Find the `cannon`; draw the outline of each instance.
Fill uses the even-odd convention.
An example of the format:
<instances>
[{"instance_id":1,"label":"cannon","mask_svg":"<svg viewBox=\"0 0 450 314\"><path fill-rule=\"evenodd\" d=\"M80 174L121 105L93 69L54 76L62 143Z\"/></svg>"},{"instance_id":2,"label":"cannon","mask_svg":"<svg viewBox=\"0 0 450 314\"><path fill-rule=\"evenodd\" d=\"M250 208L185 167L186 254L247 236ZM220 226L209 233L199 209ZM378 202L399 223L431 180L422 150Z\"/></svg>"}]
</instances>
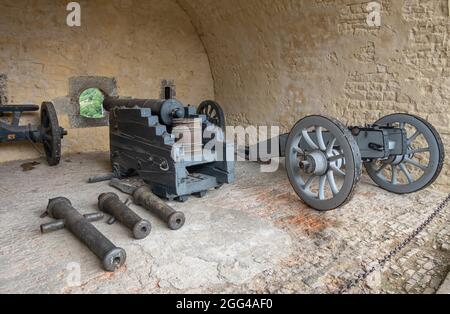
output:
<instances>
[{"instance_id":1,"label":"cannon","mask_svg":"<svg viewBox=\"0 0 450 314\"><path fill-rule=\"evenodd\" d=\"M98 198L98 206L101 211L111 215L111 224L118 220L129 229L132 231L134 238L139 240L146 238L150 234L152 227L150 222L141 218L134 212L124 203L122 202L117 194L113 193L102 193Z\"/></svg>"},{"instance_id":2,"label":"cannon","mask_svg":"<svg viewBox=\"0 0 450 314\"><path fill-rule=\"evenodd\" d=\"M80 214L78 210L73 207L71 201L64 197L60 197L49 200L46 214L57 221L41 225L42 234L60 230L65 228L68 230L89 248L101 261L104 269L109 272L114 272L124 264L126 260L126 251L117 247L107 238L91 224L91 222L100 220L104 217L102 213L96 213L84 215Z\"/></svg>"},{"instance_id":3,"label":"cannon","mask_svg":"<svg viewBox=\"0 0 450 314\"><path fill-rule=\"evenodd\" d=\"M269 140L269 147L275 147L273 155L277 157L285 157L285 164L289 180L297 195L309 206L320 211L334 210L350 201L360 180L364 166L369 177L379 186L387 191L399 194L409 194L425 189L435 182L442 170L445 157L445 149L439 134L431 124L422 118L408 114L393 114L382 118L371 125L360 127L347 127L336 119L323 116L309 116L302 119L294 126L290 133L281 135L276 141ZM275 142L279 147L278 151L275 146ZM250 151L247 147L247 157Z\"/></svg>"},{"instance_id":4,"label":"cannon","mask_svg":"<svg viewBox=\"0 0 450 314\"><path fill-rule=\"evenodd\" d=\"M32 125L20 126L20 120L24 112L35 112L39 110L39 106L35 105L4 105L0 106L0 118L6 114L13 114L10 122L0 119L0 143L6 143L28 141L34 144L37 143L42 144L43 146L47 161L50 166L55 166L59 164L61 157L61 140L67 133L64 129L59 126L56 110L51 102L44 102L41 106L41 126L30 126Z\"/></svg>"},{"instance_id":5,"label":"cannon","mask_svg":"<svg viewBox=\"0 0 450 314\"><path fill-rule=\"evenodd\" d=\"M186 201L190 195L204 196L208 190L220 187L224 184L232 183L235 179L234 151L233 146L214 134L219 134L220 128L225 126L223 111L217 103L212 101L204 101L197 110L194 106L185 106L177 100L173 99L154 100L148 99L107 98L104 102L104 109L109 112L110 122L110 151L113 174L100 177L103 179L138 177L146 182L153 193L162 198L170 200ZM203 155L204 146L216 139L216 147L220 147L225 158L208 158ZM212 130L210 139L205 136L208 129ZM91 182L99 181L94 178Z\"/></svg>"}]
</instances>

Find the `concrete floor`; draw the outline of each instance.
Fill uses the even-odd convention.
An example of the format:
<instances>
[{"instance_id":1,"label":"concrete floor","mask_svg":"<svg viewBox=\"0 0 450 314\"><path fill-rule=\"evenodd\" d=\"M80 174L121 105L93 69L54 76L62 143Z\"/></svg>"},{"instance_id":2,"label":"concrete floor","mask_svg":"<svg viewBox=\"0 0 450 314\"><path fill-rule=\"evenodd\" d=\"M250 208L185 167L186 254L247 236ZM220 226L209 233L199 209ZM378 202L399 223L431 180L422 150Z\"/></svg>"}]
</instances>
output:
<instances>
[{"instance_id":1,"label":"concrete floor","mask_svg":"<svg viewBox=\"0 0 450 314\"><path fill-rule=\"evenodd\" d=\"M0 165L0 176L3 182L0 188L0 293L200 293L213 292L332 293L347 280L353 279L363 269L382 257L428 216L445 194L431 189L413 195L401 196L388 193L376 187L367 178L363 179L354 199L346 206L333 212L319 213L306 207L294 193L283 169L274 174L259 173L259 164L243 163L237 165L237 183L209 193L204 199L192 198L186 203L170 203L177 209L185 212L187 219L186 227L176 232L167 230L163 224L140 208L132 206L140 215L153 223L153 230L149 239L134 241L127 230L119 224L111 226L102 221L94 224L117 245L125 249L128 256L126 265L114 274L104 273L96 257L65 230L45 235L40 234L39 225L51 220L38 217L45 211L49 197L66 196L84 213L96 212L97 197L101 192L116 191L105 183L89 185L84 182L91 175L106 172L109 168L107 153L67 156L57 168L46 167L44 160L31 171L22 171L22 162L14 162ZM376 272L349 292L396 293L435 293L446 277L450 263L450 209L446 208L432 225L380 271ZM73 280L77 263L81 267L80 282Z\"/></svg>"}]
</instances>

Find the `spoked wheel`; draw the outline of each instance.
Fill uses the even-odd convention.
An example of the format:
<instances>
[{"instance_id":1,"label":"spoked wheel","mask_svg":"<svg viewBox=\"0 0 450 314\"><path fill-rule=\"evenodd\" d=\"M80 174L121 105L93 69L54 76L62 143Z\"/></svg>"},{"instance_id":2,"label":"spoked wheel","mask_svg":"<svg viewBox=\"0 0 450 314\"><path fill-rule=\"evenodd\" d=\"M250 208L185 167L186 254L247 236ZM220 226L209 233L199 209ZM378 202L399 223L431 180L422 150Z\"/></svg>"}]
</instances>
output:
<instances>
[{"instance_id":1,"label":"spoked wheel","mask_svg":"<svg viewBox=\"0 0 450 314\"><path fill-rule=\"evenodd\" d=\"M346 127L335 119L319 116L311 116L300 120L292 130L289 136L286 148L286 166L289 179L295 191L304 202L313 208L322 211L335 209L347 203L352 197L361 175L361 157L359 148L354 138Z\"/></svg>"},{"instance_id":2,"label":"spoked wheel","mask_svg":"<svg viewBox=\"0 0 450 314\"><path fill-rule=\"evenodd\" d=\"M442 141L438 133L433 126L423 119L412 115L404 114L394 114L385 117L376 122L376 125L397 127L405 130L407 134L408 151L406 155L402 156L393 157L383 161L376 161L364 164L368 173L372 180L382 188L393 193L402 194L414 193L427 187L433 183L439 176L443 167L445 152Z\"/></svg>"},{"instance_id":3,"label":"spoked wheel","mask_svg":"<svg viewBox=\"0 0 450 314\"><path fill-rule=\"evenodd\" d=\"M61 140L63 133L59 125L56 111L53 104L50 102L44 102L41 107L41 141L43 145L45 152L48 164L51 166L55 166L59 164L61 157Z\"/></svg>"},{"instance_id":4,"label":"spoked wheel","mask_svg":"<svg viewBox=\"0 0 450 314\"><path fill-rule=\"evenodd\" d=\"M201 115L206 115L209 122L217 126L223 130L225 129L225 116L223 111L219 104L214 101L208 100L201 103L198 108L197 113Z\"/></svg>"}]
</instances>

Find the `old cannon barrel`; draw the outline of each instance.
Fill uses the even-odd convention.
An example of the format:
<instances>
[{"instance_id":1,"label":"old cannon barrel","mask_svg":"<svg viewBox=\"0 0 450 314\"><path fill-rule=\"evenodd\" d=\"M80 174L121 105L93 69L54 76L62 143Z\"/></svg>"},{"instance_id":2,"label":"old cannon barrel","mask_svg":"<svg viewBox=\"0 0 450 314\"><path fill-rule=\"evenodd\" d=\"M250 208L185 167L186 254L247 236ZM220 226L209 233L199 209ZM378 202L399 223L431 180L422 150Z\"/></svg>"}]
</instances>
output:
<instances>
[{"instance_id":1,"label":"old cannon barrel","mask_svg":"<svg viewBox=\"0 0 450 314\"><path fill-rule=\"evenodd\" d=\"M168 227L172 230L177 230L183 227L185 223L185 215L181 212L176 211L168 205L152 192L148 186L143 186L136 189L133 194L134 202L138 205L143 207L147 210L154 214L166 223Z\"/></svg>"},{"instance_id":2,"label":"old cannon barrel","mask_svg":"<svg viewBox=\"0 0 450 314\"><path fill-rule=\"evenodd\" d=\"M149 235L152 228L150 222L141 218L134 212L124 203L120 200L118 195L114 193L104 193L99 196L98 201L98 205L100 210L110 215L119 221L132 231L133 235L136 239L143 239Z\"/></svg>"},{"instance_id":3,"label":"old cannon barrel","mask_svg":"<svg viewBox=\"0 0 450 314\"><path fill-rule=\"evenodd\" d=\"M104 100L103 106L106 111L111 111L115 108L146 108L151 109L152 113L159 116L163 124L168 125L172 125L172 118L184 118L185 114L184 107L179 101L172 99L167 100L155 99L121 99L110 97Z\"/></svg>"},{"instance_id":4,"label":"old cannon barrel","mask_svg":"<svg viewBox=\"0 0 450 314\"><path fill-rule=\"evenodd\" d=\"M49 216L55 219L64 221L64 226L81 241L96 255L102 260L102 263L105 270L113 272L124 264L126 259L126 252L121 248L117 247L90 223L88 219L77 211L72 205L70 201L64 197L61 197L50 200L47 209Z\"/></svg>"}]
</instances>

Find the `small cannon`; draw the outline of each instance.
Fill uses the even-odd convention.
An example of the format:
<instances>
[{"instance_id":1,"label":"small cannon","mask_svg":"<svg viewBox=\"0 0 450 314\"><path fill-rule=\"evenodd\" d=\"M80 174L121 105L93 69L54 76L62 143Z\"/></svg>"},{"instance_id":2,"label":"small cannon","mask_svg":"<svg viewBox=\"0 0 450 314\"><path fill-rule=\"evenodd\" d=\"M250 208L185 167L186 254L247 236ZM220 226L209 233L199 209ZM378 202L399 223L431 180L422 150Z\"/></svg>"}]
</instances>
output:
<instances>
[{"instance_id":1,"label":"small cannon","mask_svg":"<svg viewBox=\"0 0 450 314\"><path fill-rule=\"evenodd\" d=\"M351 200L362 174L363 165L371 179L382 188L388 191L399 194L413 193L428 187L439 177L444 164L445 150L439 134L431 124L422 118L407 114L393 114L382 118L373 125L362 127L347 127L335 119L322 116L310 116L300 120L289 133L281 135L278 139L280 149L275 151L276 157L284 157L289 180L298 196L309 206L320 211L332 210L344 205ZM269 141L269 147L275 146L275 141ZM251 150L247 147L247 157Z\"/></svg>"},{"instance_id":2,"label":"small cannon","mask_svg":"<svg viewBox=\"0 0 450 314\"><path fill-rule=\"evenodd\" d=\"M126 260L126 252L121 248L117 247L107 238L91 224L91 222L100 220L104 217L102 213L96 213L84 215L80 214L77 209L73 207L71 202L67 198L61 197L49 200L46 214L52 218L57 220L40 226L43 234L63 229L67 229L69 231L89 248L101 261L104 269L109 272L114 272L124 264Z\"/></svg>"},{"instance_id":3,"label":"small cannon","mask_svg":"<svg viewBox=\"0 0 450 314\"><path fill-rule=\"evenodd\" d=\"M33 143L39 143L43 145L48 164L54 166L59 164L61 157L61 140L67 133L64 129L59 126L56 110L51 102L44 102L41 107L41 126L30 126L32 125L21 126L20 121L22 114L26 112L35 112L39 110L39 106L35 105L4 105L0 106L0 118L6 113L12 113L12 118L10 123L4 120L0 119L0 143L6 143L26 141Z\"/></svg>"},{"instance_id":4,"label":"small cannon","mask_svg":"<svg viewBox=\"0 0 450 314\"><path fill-rule=\"evenodd\" d=\"M117 194L113 193L104 193L99 196L98 201L98 206L101 211L111 215L111 223L113 223L117 220L121 222L125 226L132 231L134 238L140 240L146 238L150 234L152 227L150 222L141 218L127 206L127 204L122 202Z\"/></svg>"}]
</instances>

